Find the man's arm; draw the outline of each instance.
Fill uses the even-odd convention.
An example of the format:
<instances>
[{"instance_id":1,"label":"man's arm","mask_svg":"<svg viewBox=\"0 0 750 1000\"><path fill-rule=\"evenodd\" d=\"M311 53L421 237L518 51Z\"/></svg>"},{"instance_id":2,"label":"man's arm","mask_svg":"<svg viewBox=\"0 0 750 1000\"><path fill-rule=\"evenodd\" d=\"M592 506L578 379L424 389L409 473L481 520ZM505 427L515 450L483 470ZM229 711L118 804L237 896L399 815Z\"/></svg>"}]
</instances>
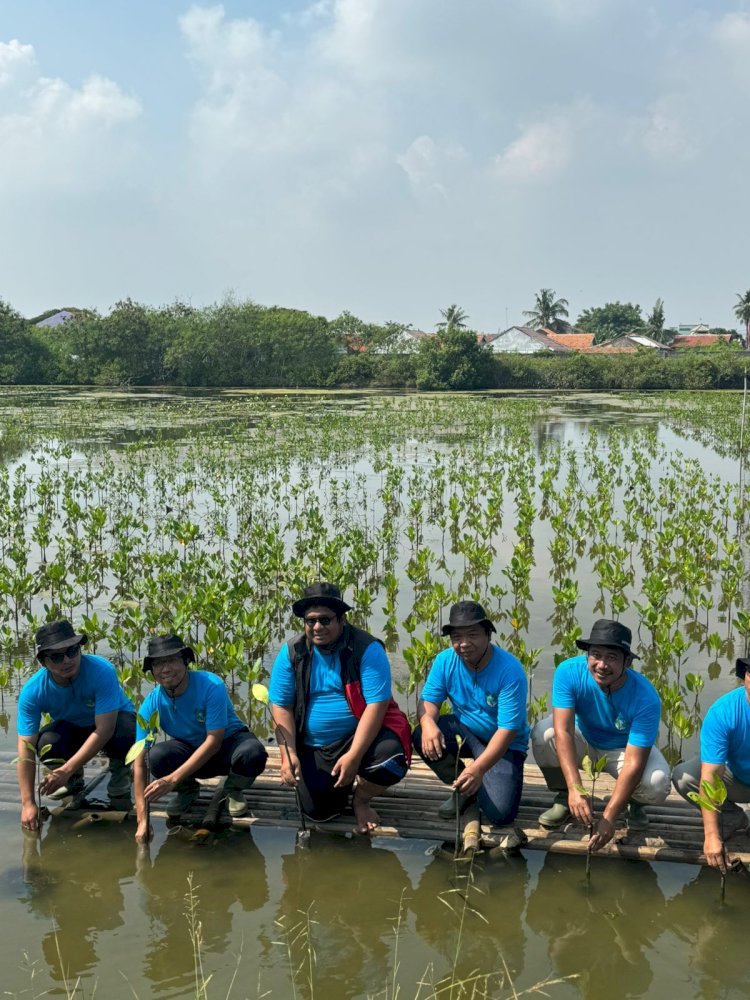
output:
<instances>
[{"instance_id":1,"label":"man's arm","mask_svg":"<svg viewBox=\"0 0 750 1000\"><path fill-rule=\"evenodd\" d=\"M209 730L205 739L196 749L187 760L170 774L154 780L144 789L144 796L146 801L151 802L158 800L168 793L174 790L175 786L198 770L220 750L223 742L225 729Z\"/></svg>"},{"instance_id":2,"label":"man's arm","mask_svg":"<svg viewBox=\"0 0 750 1000\"><path fill-rule=\"evenodd\" d=\"M596 830L589 843L589 849L594 852L607 844L615 833L615 822L619 814L627 804L641 780L651 751L651 747L638 747L627 743L623 767L617 778L613 792L606 805Z\"/></svg>"},{"instance_id":3,"label":"man's arm","mask_svg":"<svg viewBox=\"0 0 750 1000\"><path fill-rule=\"evenodd\" d=\"M332 775L338 778L333 787L342 787L352 784L357 774L363 757L380 730L390 702L389 700L368 704L358 722L350 749L337 760L332 769Z\"/></svg>"},{"instance_id":4,"label":"man's arm","mask_svg":"<svg viewBox=\"0 0 750 1000\"><path fill-rule=\"evenodd\" d=\"M138 843L146 843L151 839L153 832L147 821L147 814L145 794L147 772L146 771L146 754L145 750L133 761L133 792L136 811L137 823L135 838Z\"/></svg>"},{"instance_id":5,"label":"man's arm","mask_svg":"<svg viewBox=\"0 0 750 1000\"><path fill-rule=\"evenodd\" d=\"M94 758L99 751L107 744L114 734L118 711L114 711L94 716L94 731L90 734L76 753L63 764L58 767L52 772L47 774L41 784L41 790L43 794L50 794L67 783L73 774Z\"/></svg>"},{"instance_id":6,"label":"man's arm","mask_svg":"<svg viewBox=\"0 0 750 1000\"><path fill-rule=\"evenodd\" d=\"M420 724L422 736L421 745L423 754L430 760L438 760L444 755L446 744L445 738L438 725L438 721L440 713L440 705L420 699L417 706L417 717Z\"/></svg>"},{"instance_id":7,"label":"man's arm","mask_svg":"<svg viewBox=\"0 0 750 1000\"><path fill-rule=\"evenodd\" d=\"M701 809L704 829L704 853L708 865L719 868L721 872L725 873L727 869L726 858L720 824L720 815L717 811ZM716 776L723 777L726 766L701 762L701 787L704 780L712 784Z\"/></svg>"},{"instance_id":8,"label":"man's arm","mask_svg":"<svg viewBox=\"0 0 750 1000\"><path fill-rule=\"evenodd\" d=\"M575 741L575 708L553 708L553 719L556 750L561 769L563 773L568 791L568 806L576 820L586 826L590 825L593 819L589 797L577 789L581 784L581 776L578 768Z\"/></svg>"},{"instance_id":9,"label":"man's arm","mask_svg":"<svg viewBox=\"0 0 750 1000\"><path fill-rule=\"evenodd\" d=\"M289 750L288 756L283 741L279 741L279 746L281 761L281 779L284 784L293 786L299 783L301 779L301 766L296 750L296 729L293 710L289 707L272 704L271 711L274 725L282 730Z\"/></svg>"},{"instance_id":10,"label":"man's arm","mask_svg":"<svg viewBox=\"0 0 750 1000\"><path fill-rule=\"evenodd\" d=\"M23 829L38 830L38 808L36 802L35 787L35 775L36 771L35 754L27 744L36 747L39 739L39 733L28 736L19 736L17 753L19 758L17 765L17 774L21 798L21 824Z\"/></svg>"},{"instance_id":11,"label":"man's arm","mask_svg":"<svg viewBox=\"0 0 750 1000\"><path fill-rule=\"evenodd\" d=\"M454 788L465 794L475 794L481 786L483 778L487 771L503 757L516 735L516 730L499 728L493 735L481 755L463 769L454 782Z\"/></svg>"}]
</instances>

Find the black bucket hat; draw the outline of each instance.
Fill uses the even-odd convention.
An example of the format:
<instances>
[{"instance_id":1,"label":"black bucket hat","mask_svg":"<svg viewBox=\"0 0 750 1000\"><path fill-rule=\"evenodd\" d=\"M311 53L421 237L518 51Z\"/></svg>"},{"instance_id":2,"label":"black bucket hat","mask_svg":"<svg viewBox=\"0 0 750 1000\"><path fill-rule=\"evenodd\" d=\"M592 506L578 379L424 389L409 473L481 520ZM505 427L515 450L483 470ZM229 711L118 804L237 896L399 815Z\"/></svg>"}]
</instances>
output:
<instances>
[{"instance_id":1,"label":"black bucket hat","mask_svg":"<svg viewBox=\"0 0 750 1000\"><path fill-rule=\"evenodd\" d=\"M743 680L748 669L750 669L750 658L738 658L735 663L735 675L739 678Z\"/></svg>"},{"instance_id":2,"label":"black bucket hat","mask_svg":"<svg viewBox=\"0 0 750 1000\"><path fill-rule=\"evenodd\" d=\"M45 652L70 647L73 643L87 644L88 636L84 633L76 633L70 622L66 620L61 620L54 622L48 623L39 628L35 635L35 639L37 647L37 658Z\"/></svg>"},{"instance_id":3,"label":"black bucket hat","mask_svg":"<svg viewBox=\"0 0 750 1000\"><path fill-rule=\"evenodd\" d=\"M591 633L588 639L576 639L576 644L579 649L586 651L593 645L605 646L619 649L628 655L635 656L631 648L632 636L631 630L620 622L604 619L598 619L591 628Z\"/></svg>"},{"instance_id":4,"label":"black bucket hat","mask_svg":"<svg viewBox=\"0 0 750 1000\"><path fill-rule=\"evenodd\" d=\"M494 624L487 618L484 608L476 601L464 600L453 604L449 613L449 622L442 627L442 635L450 635L454 628L469 627L479 624L487 625L492 632L496 631Z\"/></svg>"},{"instance_id":5,"label":"black bucket hat","mask_svg":"<svg viewBox=\"0 0 750 1000\"><path fill-rule=\"evenodd\" d=\"M173 633L154 637L149 640L147 652L143 662L143 672L151 671L153 660L178 655L183 653L187 654L185 658L187 663L196 662L195 651L190 647L185 645L182 639Z\"/></svg>"},{"instance_id":6,"label":"black bucket hat","mask_svg":"<svg viewBox=\"0 0 750 1000\"><path fill-rule=\"evenodd\" d=\"M302 597L293 603L292 609L295 616L302 618L309 607L324 606L330 608L340 615L351 610L351 606L342 599L340 590L336 585L325 582L316 582L306 586Z\"/></svg>"}]
</instances>

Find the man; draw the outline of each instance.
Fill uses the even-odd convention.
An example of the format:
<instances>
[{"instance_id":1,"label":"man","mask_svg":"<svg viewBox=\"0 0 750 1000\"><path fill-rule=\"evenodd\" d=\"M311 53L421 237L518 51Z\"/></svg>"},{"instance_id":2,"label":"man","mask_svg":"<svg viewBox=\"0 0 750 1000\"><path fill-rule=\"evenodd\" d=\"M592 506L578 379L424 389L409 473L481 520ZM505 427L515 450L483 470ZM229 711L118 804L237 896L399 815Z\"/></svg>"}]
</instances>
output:
<instances>
[{"instance_id":1,"label":"man","mask_svg":"<svg viewBox=\"0 0 750 1000\"><path fill-rule=\"evenodd\" d=\"M378 827L380 820L370 801L406 775L411 754L409 721L392 698L390 665L382 642L346 621L346 613L351 610L337 586L323 581L306 586L303 597L293 603L293 613L304 621L304 630L281 649L273 665L269 693L274 723L282 729L289 753L280 740L282 763L281 776L284 783L298 786L304 811L314 820L323 822L341 813L354 784L353 807L359 833L366 834Z\"/></svg>"},{"instance_id":2,"label":"man","mask_svg":"<svg viewBox=\"0 0 750 1000\"><path fill-rule=\"evenodd\" d=\"M594 761L606 756L605 771L617 780L589 843L591 851L599 850L613 838L617 818L625 808L628 828L634 832L643 832L649 820L641 804L658 804L666 799L670 786L670 769L664 757L655 747L660 718L660 698L651 683L632 669L631 630L619 622L601 619L594 623L589 638L577 640L577 646L586 654L562 661L555 671L552 694L553 715L537 723L532 732L533 753L549 788L557 793L554 805L539 817L541 826L555 830L573 817L585 826L593 823L590 795L583 791L579 768L586 754Z\"/></svg>"},{"instance_id":3,"label":"man","mask_svg":"<svg viewBox=\"0 0 750 1000\"><path fill-rule=\"evenodd\" d=\"M708 710L700 732L700 754L675 768L672 781L680 795L687 799L690 792L697 792L706 797L701 786L703 781L713 783L718 776L723 782L727 791L727 797L719 812L702 809L704 832L704 854L709 865L726 873L727 867L724 846L725 841L736 834L748 832L748 816L736 803L750 803L750 671L750 659L741 658L736 660L735 669L736 676L744 681L743 686L720 697Z\"/></svg>"},{"instance_id":4,"label":"man","mask_svg":"<svg viewBox=\"0 0 750 1000\"><path fill-rule=\"evenodd\" d=\"M81 648L88 640L84 633L76 633L69 621L61 620L43 625L36 633L36 657L42 667L22 686L18 704L18 778L21 795L21 825L24 830L38 830L38 809L35 796L34 748L39 752L49 747L40 760L64 761L45 775L41 783L41 793L59 798L80 793L83 789L83 767L102 750L108 755L110 776L108 790L110 799L130 797L130 777L124 759L134 739L135 717L133 705L122 690L114 666L103 657L82 653ZM42 713L50 714L53 721L40 728Z\"/></svg>"},{"instance_id":5,"label":"man","mask_svg":"<svg viewBox=\"0 0 750 1000\"><path fill-rule=\"evenodd\" d=\"M447 818L464 809L476 799L481 810L494 825L510 824L518 814L523 782L523 769L528 747L529 728L527 722L527 679L522 666L515 657L490 641L495 629L481 605L473 601L461 601L451 606L448 624L443 626L442 633L450 637L450 647L437 655L430 670L418 704L418 726L413 733L413 743L419 754L442 781L453 786L453 795L437 811ZM450 699L452 713L440 715L441 704ZM471 764L464 765L462 757L472 757Z\"/></svg>"},{"instance_id":6,"label":"man","mask_svg":"<svg viewBox=\"0 0 750 1000\"><path fill-rule=\"evenodd\" d=\"M211 672L188 669L196 654L176 634L156 636L149 641L143 672L152 672L156 685L146 698L139 712L140 718L148 724L154 713L158 713L158 726L171 738L154 744L149 751L149 763L152 780L148 780L145 752L136 757L134 769L134 788L137 817L136 839L140 844L150 839L151 831L148 825L146 803L156 801L172 791L177 791L176 797L167 807L168 818L178 818L190 807L201 791L197 779L227 775L224 785L229 815L238 818L246 813L247 805L243 792L265 768L267 754L259 740L237 716L231 703L223 680ZM149 736L139 722L137 735L139 740Z\"/></svg>"}]
</instances>

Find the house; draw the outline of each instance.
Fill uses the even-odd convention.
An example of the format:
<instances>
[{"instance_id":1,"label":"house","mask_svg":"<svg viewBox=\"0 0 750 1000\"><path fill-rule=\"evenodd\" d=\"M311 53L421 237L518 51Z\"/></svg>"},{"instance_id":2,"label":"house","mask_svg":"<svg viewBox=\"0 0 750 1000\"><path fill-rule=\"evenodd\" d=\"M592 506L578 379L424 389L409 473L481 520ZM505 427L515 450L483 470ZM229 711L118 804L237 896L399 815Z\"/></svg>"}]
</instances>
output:
<instances>
[{"instance_id":1,"label":"house","mask_svg":"<svg viewBox=\"0 0 750 1000\"><path fill-rule=\"evenodd\" d=\"M557 343L574 351L583 352L589 351L593 346L594 334L590 333L570 333L562 334L545 327L542 332L549 338Z\"/></svg>"},{"instance_id":2,"label":"house","mask_svg":"<svg viewBox=\"0 0 750 1000\"><path fill-rule=\"evenodd\" d=\"M732 339L731 334L712 334L707 333L699 333L679 334L675 335L671 343L672 347L679 350L712 347L718 344L725 343L729 343Z\"/></svg>"},{"instance_id":3,"label":"house","mask_svg":"<svg viewBox=\"0 0 750 1000\"><path fill-rule=\"evenodd\" d=\"M543 332L527 326L513 326L495 335L490 341L490 335L485 335L488 348L494 353L536 354L540 353L566 354L572 351L570 347L553 339Z\"/></svg>"},{"instance_id":4,"label":"house","mask_svg":"<svg viewBox=\"0 0 750 1000\"><path fill-rule=\"evenodd\" d=\"M668 356L673 353L672 348L655 340L647 335L637 332L632 332L592 346L589 352L593 354L608 353L635 353L641 350L651 350L656 351L662 356Z\"/></svg>"},{"instance_id":5,"label":"house","mask_svg":"<svg viewBox=\"0 0 750 1000\"><path fill-rule=\"evenodd\" d=\"M56 327L64 323L69 320L74 318L74 313L68 310L64 309L56 312L34 325L38 327Z\"/></svg>"}]
</instances>

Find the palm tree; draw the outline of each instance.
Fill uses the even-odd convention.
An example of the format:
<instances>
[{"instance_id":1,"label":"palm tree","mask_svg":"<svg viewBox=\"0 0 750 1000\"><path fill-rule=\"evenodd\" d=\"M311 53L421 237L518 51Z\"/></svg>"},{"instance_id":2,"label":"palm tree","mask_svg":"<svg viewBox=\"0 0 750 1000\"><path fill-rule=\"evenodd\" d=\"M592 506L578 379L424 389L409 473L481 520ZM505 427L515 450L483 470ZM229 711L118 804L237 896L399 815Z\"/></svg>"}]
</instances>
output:
<instances>
[{"instance_id":1,"label":"palm tree","mask_svg":"<svg viewBox=\"0 0 750 1000\"><path fill-rule=\"evenodd\" d=\"M536 294L534 308L528 311L524 311L523 315L528 318L530 324L538 329L543 328L551 329L557 332L562 332L568 327L564 320L568 315L568 300L563 298L555 299L555 292L549 288L543 288Z\"/></svg>"},{"instance_id":2,"label":"palm tree","mask_svg":"<svg viewBox=\"0 0 750 1000\"><path fill-rule=\"evenodd\" d=\"M747 347L750 342L750 289L744 295L737 293L738 302L734 309L735 315L739 321L743 323L745 327L745 346Z\"/></svg>"},{"instance_id":3,"label":"palm tree","mask_svg":"<svg viewBox=\"0 0 750 1000\"><path fill-rule=\"evenodd\" d=\"M465 311L456 304L451 304L445 309L440 310L443 320L437 324L437 329L444 330L451 330L457 328L465 328L468 315Z\"/></svg>"}]
</instances>

